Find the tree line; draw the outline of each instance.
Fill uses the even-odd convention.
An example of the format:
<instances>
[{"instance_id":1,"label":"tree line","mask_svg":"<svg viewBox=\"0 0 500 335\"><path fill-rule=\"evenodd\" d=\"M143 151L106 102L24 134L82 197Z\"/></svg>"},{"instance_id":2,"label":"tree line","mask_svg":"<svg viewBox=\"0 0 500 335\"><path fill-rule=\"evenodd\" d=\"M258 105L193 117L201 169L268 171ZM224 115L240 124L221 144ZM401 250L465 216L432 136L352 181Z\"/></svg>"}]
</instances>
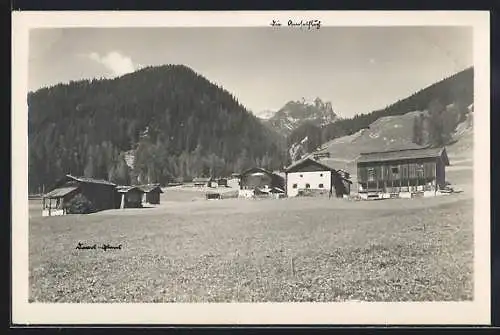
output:
<instances>
[{"instance_id":1,"label":"tree line","mask_svg":"<svg viewBox=\"0 0 500 335\"><path fill-rule=\"evenodd\" d=\"M412 132L412 142L419 145L426 146L441 147L451 142L453 132L459 123L465 121L468 110L467 106L459 101L457 101L447 107L438 99L434 99L429 104L428 108L414 117Z\"/></svg>"}]
</instances>

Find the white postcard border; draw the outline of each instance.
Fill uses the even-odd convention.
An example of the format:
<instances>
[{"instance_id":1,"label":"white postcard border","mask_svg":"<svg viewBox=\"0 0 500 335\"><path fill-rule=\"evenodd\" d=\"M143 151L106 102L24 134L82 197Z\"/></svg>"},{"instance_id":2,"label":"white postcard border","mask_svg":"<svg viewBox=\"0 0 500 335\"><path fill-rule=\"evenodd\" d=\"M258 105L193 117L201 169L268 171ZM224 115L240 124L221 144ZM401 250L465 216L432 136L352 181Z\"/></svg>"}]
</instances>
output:
<instances>
[{"instance_id":1,"label":"white postcard border","mask_svg":"<svg viewBox=\"0 0 500 335\"><path fill-rule=\"evenodd\" d=\"M13 12L12 17L12 195L12 322L22 324L248 324L476 324L490 324L490 210L489 117L490 109L489 12L482 11L338 11L221 12L48 12ZM286 25L278 29L295 29L286 27L287 20L320 20L323 26L472 26L474 30L474 128L474 241L474 302L425 302L377 303L357 302L335 303L279 303L189 304L183 303L161 304L54 304L28 303L29 278L28 245L28 177L27 168L28 150L27 123L28 37L29 29L38 28L73 27L214 27L265 26L271 28L270 23L274 18Z\"/></svg>"}]
</instances>

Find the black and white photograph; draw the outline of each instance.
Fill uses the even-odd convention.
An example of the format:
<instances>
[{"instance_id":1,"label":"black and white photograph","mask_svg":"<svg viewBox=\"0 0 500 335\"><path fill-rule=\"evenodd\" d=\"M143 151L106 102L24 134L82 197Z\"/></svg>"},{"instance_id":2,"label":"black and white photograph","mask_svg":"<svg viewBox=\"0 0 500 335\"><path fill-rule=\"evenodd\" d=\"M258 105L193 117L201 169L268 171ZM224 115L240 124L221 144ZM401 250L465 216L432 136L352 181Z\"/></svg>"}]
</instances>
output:
<instances>
[{"instance_id":1,"label":"black and white photograph","mask_svg":"<svg viewBox=\"0 0 500 335\"><path fill-rule=\"evenodd\" d=\"M313 323L398 322L418 323L419 312L424 322L489 323L489 24L487 12L395 13L261 12L213 13L102 14L99 19L89 13L37 14L14 16L13 119L13 230L13 296L20 291L16 310L43 324L49 310L58 323L101 322L153 322L176 323L169 311L186 314L178 322L253 323L307 323L306 314ZM127 309L132 317L115 316L118 307Z\"/></svg>"}]
</instances>

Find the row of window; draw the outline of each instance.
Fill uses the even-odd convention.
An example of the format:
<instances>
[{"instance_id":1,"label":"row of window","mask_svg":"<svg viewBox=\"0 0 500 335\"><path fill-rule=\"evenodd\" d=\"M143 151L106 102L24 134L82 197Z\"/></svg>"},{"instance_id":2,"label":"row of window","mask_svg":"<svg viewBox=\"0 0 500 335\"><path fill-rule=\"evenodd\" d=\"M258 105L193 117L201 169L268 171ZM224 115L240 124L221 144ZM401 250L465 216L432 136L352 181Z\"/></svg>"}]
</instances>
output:
<instances>
[{"instance_id":1,"label":"row of window","mask_svg":"<svg viewBox=\"0 0 500 335\"><path fill-rule=\"evenodd\" d=\"M310 188L310 184L308 183L306 183L305 186L306 189L309 189ZM323 185L322 183L318 185L318 188L324 188L324 183ZM297 184L293 184L292 186L295 190L298 187Z\"/></svg>"},{"instance_id":2,"label":"row of window","mask_svg":"<svg viewBox=\"0 0 500 335\"><path fill-rule=\"evenodd\" d=\"M400 170L399 171L399 167L391 167L391 173L396 174L398 174ZM416 167L416 171L424 171L424 165L422 164L418 164ZM371 174L375 174L375 168L368 168L368 173Z\"/></svg>"},{"instance_id":3,"label":"row of window","mask_svg":"<svg viewBox=\"0 0 500 335\"><path fill-rule=\"evenodd\" d=\"M323 173L322 174L321 172L320 177L323 177ZM300 174L301 179L303 176L303 174Z\"/></svg>"},{"instance_id":4,"label":"row of window","mask_svg":"<svg viewBox=\"0 0 500 335\"><path fill-rule=\"evenodd\" d=\"M374 181L375 179L375 168L368 168L368 181ZM416 168L416 171L417 175L423 175L424 171L424 167L423 164L418 164ZM396 175L400 173L400 171L399 167L391 167L391 173Z\"/></svg>"}]
</instances>

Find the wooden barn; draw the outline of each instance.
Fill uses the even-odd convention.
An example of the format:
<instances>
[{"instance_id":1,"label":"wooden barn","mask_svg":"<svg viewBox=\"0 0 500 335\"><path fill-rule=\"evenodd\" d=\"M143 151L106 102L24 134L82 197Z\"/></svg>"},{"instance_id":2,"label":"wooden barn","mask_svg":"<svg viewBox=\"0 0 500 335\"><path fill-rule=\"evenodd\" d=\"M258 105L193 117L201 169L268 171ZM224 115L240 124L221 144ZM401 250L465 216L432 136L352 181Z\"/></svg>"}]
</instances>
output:
<instances>
[{"instance_id":1,"label":"wooden barn","mask_svg":"<svg viewBox=\"0 0 500 335\"><path fill-rule=\"evenodd\" d=\"M437 191L445 187L446 178L445 173L445 167L450 165L445 147L441 148L424 148L364 153L361 154L357 161L357 173L359 193L362 198L411 197L417 195L435 195Z\"/></svg>"},{"instance_id":2,"label":"wooden barn","mask_svg":"<svg viewBox=\"0 0 500 335\"><path fill-rule=\"evenodd\" d=\"M67 214L67 205L70 200L78 193L78 186L71 186L69 187L59 187L44 195L42 200L43 206L43 216L52 216L63 215Z\"/></svg>"},{"instance_id":3,"label":"wooden barn","mask_svg":"<svg viewBox=\"0 0 500 335\"><path fill-rule=\"evenodd\" d=\"M108 181L84 177L76 177L69 174L57 181L51 191L44 195L42 202L43 206L42 215L47 216L70 214L67 207L70 200L79 194L86 198L92 205L93 211L98 211L107 209L111 209L115 207L115 184Z\"/></svg>"},{"instance_id":4,"label":"wooden barn","mask_svg":"<svg viewBox=\"0 0 500 335\"><path fill-rule=\"evenodd\" d=\"M260 194L265 193L269 193L270 189L276 188L284 190L285 186L285 179L281 176L277 174L262 168L256 167L247 170L240 175L240 184L239 197L251 197L255 196L256 192Z\"/></svg>"},{"instance_id":5,"label":"wooden barn","mask_svg":"<svg viewBox=\"0 0 500 335\"><path fill-rule=\"evenodd\" d=\"M117 201L115 204L116 208L121 208L119 209L128 208L138 208L142 207L143 190L137 186L117 186L116 191L118 195L116 197Z\"/></svg>"},{"instance_id":6,"label":"wooden barn","mask_svg":"<svg viewBox=\"0 0 500 335\"><path fill-rule=\"evenodd\" d=\"M288 197L292 197L301 194L312 194L342 197L350 193L350 186L352 183L349 179L349 174L344 171L335 169L335 168L312 158L308 157L293 164L286 169L286 192Z\"/></svg>"},{"instance_id":7,"label":"wooden barn","mask_svg":"<svg viewBox=\"0 0 500 335\"><path fill-rule=\"evenodd\" d=\"M217 181L217 186L220 187L228 187L228 179L226 178L219 178Z\"/></svg>"},{"instance_id":8,"label":"wooden barn","mask_svg":"<svg viewBox=\"0 0 500 335\"><path fill-rule=\"evenodd\" d=\"M160 204L160 193L164 193L161 188L159 184L153 184L149 185L142 185L138 187L144 192L143 195L142 202L148 204Z\"/></svg>"},{"instance_id":9,"label":"wooden barn","mask_svg":"<svg viewBox=\"0 0 500 335\"><path fill-rule=\"evenodd\" d=\"M193 181L194 186L199 187L211 187L214 180L210 177L196 177L198 178L194 178Z\"/></svg>"}]
</instances>

